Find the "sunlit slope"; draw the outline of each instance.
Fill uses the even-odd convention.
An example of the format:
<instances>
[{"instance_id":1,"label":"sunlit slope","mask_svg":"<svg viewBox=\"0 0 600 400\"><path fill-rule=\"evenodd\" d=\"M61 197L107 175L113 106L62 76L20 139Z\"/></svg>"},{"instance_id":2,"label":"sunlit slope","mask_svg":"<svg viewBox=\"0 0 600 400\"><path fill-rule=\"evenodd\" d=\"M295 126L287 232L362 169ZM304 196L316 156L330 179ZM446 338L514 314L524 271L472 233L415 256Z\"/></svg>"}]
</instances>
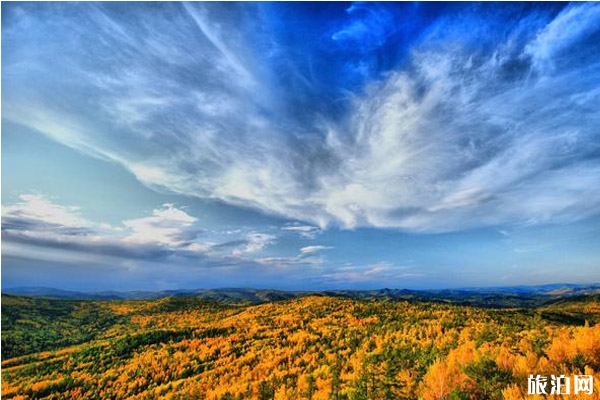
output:
<instances>
[{"instance_id":1,"label":"sunlit slope","mask_svg":"<svg viewBox=\"0 0 600 400\"><path fill-rule=\"evenodd\" d=\"M585 297L539 309L508 309L494 310L435 303L356 300L334 297L311 296L260 305L230 305L183 297L146 301L102 301L65 303L68 309L60 320L92 312L107 316L106 325L72 324L86 327L89 336L83 343L57 350L2 359L2 398L66 399L71 398L120 399L124 398L239 399L412 399L523 398L527 376L532 373L594 374L600 367L600 306L597 298ZM31 318L43 319L36 303L29 299L11 298L26 307ZM3 309L3 354L6 350L5 336L16 334L5 330ZM599 387L586 399L598 399ZM12 328L22 326L13 320Z\"/></svg>"}]
</instances>

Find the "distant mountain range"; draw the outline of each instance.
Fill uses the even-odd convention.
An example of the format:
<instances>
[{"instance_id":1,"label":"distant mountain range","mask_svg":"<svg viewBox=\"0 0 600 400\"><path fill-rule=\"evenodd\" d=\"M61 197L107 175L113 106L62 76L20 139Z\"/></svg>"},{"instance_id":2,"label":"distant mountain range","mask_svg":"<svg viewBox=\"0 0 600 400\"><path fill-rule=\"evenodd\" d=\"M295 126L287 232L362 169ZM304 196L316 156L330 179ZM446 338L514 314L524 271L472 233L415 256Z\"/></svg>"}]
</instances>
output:
<instances>
[{"instance_id":1,"label":"distant mountain range","mask_svg":"<svg viewBox=\"0 0 600 400\"><path fill-rule=\"evenodd\" d=\"M386 289L372 290L337 290L315 291L288 291L264 289L238 288L149 291L133 291L121 292L117 291L87 292L73 291L42 287L19 287L3 289L2 293L15 295L64 299L93 300L146 300L167 297L181 297L185 296L198 297L206 300L231 303L257 304L283 300L310 295L320 295L358 299L377 299L448 302L454 304L495 307L527 307L553 303L562 299L580 296L600 295L600 283L596 284L551 284L532 286L495 287L431 290Z\"/></svg>"},{"instance_id":2,"label":"distant mountain range","mask_svg":"<svg viewBox=\"0 0 600 400\"><path fill-rule=\"evenodd\" d=\"M73 291L44 287L16 287L1 290L3 294L64 299L111 300L145 300L162 298L167 297L180 297L187 296L200 297L209 300L223 300L255 303L257 304L267 302L288 299L315 292L286 291L243 288L205 289L187 290L140 291L109 291L89 292Z\"/></svg>"}]
</instances>

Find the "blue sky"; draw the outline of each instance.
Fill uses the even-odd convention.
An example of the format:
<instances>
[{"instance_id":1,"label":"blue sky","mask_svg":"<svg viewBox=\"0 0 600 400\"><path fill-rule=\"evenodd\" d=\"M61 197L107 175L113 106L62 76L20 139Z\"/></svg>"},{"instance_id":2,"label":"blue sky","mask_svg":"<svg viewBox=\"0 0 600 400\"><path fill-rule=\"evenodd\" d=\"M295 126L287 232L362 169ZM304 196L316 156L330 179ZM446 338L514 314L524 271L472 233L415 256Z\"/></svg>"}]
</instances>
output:
<instances>
[{"instance_id":1,"label":"blue sky","mask_svg":"<svg viewBox=\"0 0 600 400\"><path fill-rule=\"evenodd\" d=\"M44 286L83 290L169 289L211 287L265 287L287 289L380 288L434 288L600 281L600 4L588 3L29 3L2 3L2 286Z\"/></svg>"}]
</instances>

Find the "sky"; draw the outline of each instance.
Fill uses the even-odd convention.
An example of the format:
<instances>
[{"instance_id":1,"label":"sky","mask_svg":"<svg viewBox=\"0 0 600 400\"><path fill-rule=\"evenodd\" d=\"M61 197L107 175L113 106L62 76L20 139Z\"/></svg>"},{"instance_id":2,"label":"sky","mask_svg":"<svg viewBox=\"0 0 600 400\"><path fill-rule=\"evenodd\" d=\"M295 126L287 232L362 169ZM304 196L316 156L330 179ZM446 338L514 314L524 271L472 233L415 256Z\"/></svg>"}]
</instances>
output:
<instances>
[{"instance_id":1,"label":"sky","mask_svg":"<svg viewBox=\"0 0 600 400\"><path fill-rule=\"evenodd\" d=\"M150 290L237 287L307 290L399 288L420 289L600 282L600 3L253 3L118 3L3 2L2 11L2 287L41 286L75 290Z\"/></svg>"}]
</instances>

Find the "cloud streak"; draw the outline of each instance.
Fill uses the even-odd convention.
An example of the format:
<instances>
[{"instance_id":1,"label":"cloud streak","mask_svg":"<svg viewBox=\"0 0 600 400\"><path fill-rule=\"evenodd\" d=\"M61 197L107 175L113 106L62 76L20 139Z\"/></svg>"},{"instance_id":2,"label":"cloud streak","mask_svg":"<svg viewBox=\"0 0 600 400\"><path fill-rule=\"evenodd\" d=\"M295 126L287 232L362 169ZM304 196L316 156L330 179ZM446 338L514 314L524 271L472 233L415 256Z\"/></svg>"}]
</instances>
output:
<instances>
[{"instance_id":1,"label":"cloud streak","mask_svg":"<svg viewBox=\"0 0 600 400\"><path fill-rule=\"evenodd\" d=\"M117 226L93 222L82 217L78 207L61 205L41 195L21 195L18 202L3 206L2 215L2 239L8 246L2 254L27 257L36 256L52 259L53 255L39 248L54 249L64 252L84 253L92 261L99 256L152 261L179 261L183 259L212 265L232 263L240 264L253 262L252 257L276 242L276 236L254 231L246 232L242 230L226 233L201 229L198 219L172 204L166 204L152 211L150 216L125 220Z\"/></svg>"},{"instance_id":2,"label":"cloud streak","mask_svg":"<svg viewBox=\"0 0 600 400\"><path fill-rule=\"evenodd\" d=\"M334 247L318 245L314 245L312 246L307 246L300 249L301 254L311 254L318 253L324 250L328 250L333 248Z\"/></svg>"},{"instance_id":3,"label":"cloud streak","mask_svg":"<svg viewBox=\"0 0 600 400\"><path fill-rule=\"evenodd\" d=\"M36 129L62 143L92 155L120 163L148 186L193 196L216 199L320 226L397 228L417 232L438 232L532 221L539 223L572 221L600 213L600 131L600 62L600 5L593 3L568 5L558 13L534 11L514 21L500 14L489 22L474 13L434 20L391 68L364 72L369 81L362 87L336 88L346 96L321 95L319 71L302 70L298 58L307 63L318 52L295 55L273 26L278 12L260 5L180 4L160 4L160 13L145 5L46 4L39 9L20 4L6 6L3 24L3 118ZM369 42L359 50L365 57L388 51L387 40L393 33L393 12L379 8L371 13L363 5L332 22L333 31L322 31L322 45L332 48L332 58L349 56L339 49L353 41ZM159 213L171 213L168 226L162 223L163 214L128 222L134 239L147 242L146 231L160 244L185 245L195 220L180 220L168 206ZM249 236L235 254L252 253L274 239L264 236ZM311 236L313 231L291 226L284 229ZM470 32L466 25L485 27Z\"/></svg>"},{"instance_id":4,"label":"cloud streak","mask_svg":"<svg viewBox=\"0 0 600 400\"><path fill-rule=\"evenodd\" d=\"M409 272L409 268L401 266L397 266L391 263L381 262L376 264L364 266L359 266L351 264L342 266L333 271L323 274L323 279L329 283L339 285L350 285L357 284L361 285L368 284L373 284L377 285L383 282L390 283L404 282L407 280L422 278L425 276L423 273Z\"/></svg>"}]
</instances>

